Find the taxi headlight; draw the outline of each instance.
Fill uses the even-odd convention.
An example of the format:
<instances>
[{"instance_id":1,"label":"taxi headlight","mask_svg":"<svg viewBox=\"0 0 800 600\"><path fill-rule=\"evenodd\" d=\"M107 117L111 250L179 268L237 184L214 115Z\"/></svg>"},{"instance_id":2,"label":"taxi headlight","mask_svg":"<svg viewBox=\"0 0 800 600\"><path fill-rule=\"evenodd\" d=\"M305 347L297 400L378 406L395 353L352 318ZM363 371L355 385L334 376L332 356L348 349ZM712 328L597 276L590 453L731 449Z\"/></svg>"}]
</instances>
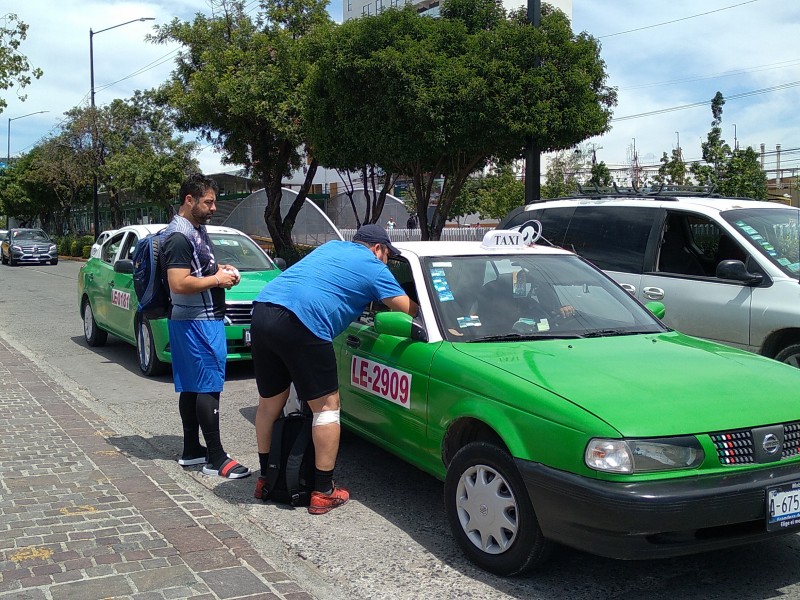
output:
<instances>
[{"instance_id":1,"label":"taxi headlight","mask_svg":"<svg viewBox=\"0 0 800 600\"><path fill-rule=\"evenodd\" d=\"M624 440L595 438L590 441L585 452L585 463L589 468L600 471L620 473L635 473L685 469L697 467L704 459L703 450L696 438L692 436L652 439L630 439Z\"/></svg>"}]
</instances>

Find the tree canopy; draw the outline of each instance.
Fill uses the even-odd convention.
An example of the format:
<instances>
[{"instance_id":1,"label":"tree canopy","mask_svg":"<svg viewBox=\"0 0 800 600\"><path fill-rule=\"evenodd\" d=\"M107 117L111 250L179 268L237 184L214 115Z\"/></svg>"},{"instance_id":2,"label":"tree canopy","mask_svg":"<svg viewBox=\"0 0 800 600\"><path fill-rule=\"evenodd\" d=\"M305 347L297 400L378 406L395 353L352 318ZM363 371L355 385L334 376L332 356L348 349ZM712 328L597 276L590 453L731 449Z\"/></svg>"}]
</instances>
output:
<instances>
[{"instance_id":1,"label":"tree canopy","mask_svg":"<svg viewBox=\"0 0 800 600\"><path fill-rule=\"evenodd\" d=\"M606 76L597 41L585 34L573 34L568 19L559 11L544 12L541 28L533 28L519 12L507 16L497 3L485 0L460 0L442 5L442 19L419 16L413 8L383 10L381 14L349 21L325 35L306 86L305 109L307 134L321 165L350 169L362 164L376 163L387 172L404 174L412 180L423 239L437 239L468 176L493 161L508 162L522 156L528 138L532 136L543 151L560 150L608 130L611 107L616 103L615 91L606 86ZM444 181L437 203L430 202L435 178ZM434 206L433 217L428 223L428 206Z\"/></svg>"},{"instance_id":2,"label":"tree canopy","mask_svg":"<svg viewBox=\"0 0 800 600\"><path fill-rule=\"evenodd\" d=\"M183 45L173 77L159 90L160 100L174 109L179 127L184 130L196 130L219 150L225 163L242 165L257 176L265 187L268 201L265 213L265 221L278 254L290 258L294 250L291 233L294 222L312 182L318 163L312 153L307 164L306 181L299 195L286 215L281 215L282 182L285 177L302 166L306 156L301 87L306 75L309 60L304 48L304 40L311 31L332 25L326 10L327 0L260 0L257 4L231 0L223 0L215 6L220 10L211 18L198 13L190 23L176 19L160 28L152 40L158 42L174 41Z\"/></svg>"},{"instance_id":3,"label":"tree canopy","mask_svg":"<svg viewBox=\"0 0 800 600\"><path fill-rule=\"evenodd\" d=\"M27 97L18 91L29 85L33 78L39 79L43 73L41 69L32 67L25 55L20 52L20 46L27 36L28 25L18 19L17 14L9 13L0 16L0 90L8 90L14 87L18 88L17 94L20 100L24 101ZM7 101L0 95L0 114L7 106Z\"/></svg>"}]
</instances>

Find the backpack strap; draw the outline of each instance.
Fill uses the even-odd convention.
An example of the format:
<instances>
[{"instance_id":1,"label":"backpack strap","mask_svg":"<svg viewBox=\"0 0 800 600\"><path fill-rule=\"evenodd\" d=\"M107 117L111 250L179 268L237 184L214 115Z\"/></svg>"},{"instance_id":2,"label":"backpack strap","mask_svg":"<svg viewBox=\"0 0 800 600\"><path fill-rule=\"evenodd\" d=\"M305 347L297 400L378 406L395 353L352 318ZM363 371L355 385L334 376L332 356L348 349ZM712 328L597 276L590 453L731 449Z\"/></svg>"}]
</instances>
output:
<instances>
[{"instance_id":1,"label":"backpack strap","mask_svg":"<svg viewBox=\"0 0 800 600\"><path fill-rule=\"evenodd\" d=\"M286 464L286 482L287 490L292 500L292 504L296 506L300 501L299 490L300 492L300 479L301 465L306 453L308 444L313 443L311 432L312 420L311 416L303 411L301 429L291 448ZM307 409L307 404L303 403Z\"/></svg>"},{"instance_id":2,"label":"backpack strap","mask_svg":"<svg viewBox=\"0 0 800 600\"><path fill-rule=\"evenodd\" d=\"M269 453L269 461L267 474L265 475L266 481L266 490L273 490L280 474L282 458L282 445L283 429L286 423L285 417L281 417L274 422Z\"/></svg>"}]
</instances>

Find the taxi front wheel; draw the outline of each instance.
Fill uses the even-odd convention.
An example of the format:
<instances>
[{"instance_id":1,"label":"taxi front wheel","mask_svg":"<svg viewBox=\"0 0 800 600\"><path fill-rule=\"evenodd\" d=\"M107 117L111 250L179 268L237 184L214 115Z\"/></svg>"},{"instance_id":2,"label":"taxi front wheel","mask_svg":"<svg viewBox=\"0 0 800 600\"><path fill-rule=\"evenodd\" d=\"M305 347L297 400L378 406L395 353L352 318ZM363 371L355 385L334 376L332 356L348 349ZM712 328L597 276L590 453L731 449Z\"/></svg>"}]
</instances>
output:
<instances>
[{"instance_id":1,"label":"taxi front wheel","mask_svg":"<svg viewBox=\"0 0 800 600\"><path fill-rule=\"evenodd\" d=\"M107 342L107 332L98 327L93 315L93 310L91 304L88 299L84 299L83 312L84 335L88 345L93 347L102 346Z\"/></svg>"},{"instance_id":2,"label":"taxi front wheel","mask_svg":"<svg viewBox=\"0 0 800 600\"><path fill-rule=\"evenodd\" d=\"M485 570L501 576L512 576L527 572L546 561L550 552L551 542L544 538L522 479L511 457L507 452L493 444L484 442L473 442L459 450L449 465L445 481L445 499L447 515L453 534L461 548L472 561Z\"/></svg>"}]
</instances>

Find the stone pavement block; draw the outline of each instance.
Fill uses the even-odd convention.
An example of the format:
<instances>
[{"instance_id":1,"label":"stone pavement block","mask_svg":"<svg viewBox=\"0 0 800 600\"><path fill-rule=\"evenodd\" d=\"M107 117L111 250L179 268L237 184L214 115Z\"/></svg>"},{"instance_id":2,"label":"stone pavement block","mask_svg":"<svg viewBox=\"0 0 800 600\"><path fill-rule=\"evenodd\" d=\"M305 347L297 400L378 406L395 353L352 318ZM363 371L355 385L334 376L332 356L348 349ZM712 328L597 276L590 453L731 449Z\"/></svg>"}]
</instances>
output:
<instances>
[{"instance_id":1,"label":"stone pavement block","mask_svg":"<svg viewBox=\"0 0 800 600\"><path fill-rule=\"evenodd\" d=\"M222 547L220 542L205 530L196 526L186 528L169 530L164 532L165 538L181 553L188 553L202 550L217 549Z\"/></svg>"},{"instance_id":2,"label":"stone pavement block","mask_svg":"<svg viewBox=\"0 0 800 600\"><path fill-rule=\"evenodd\" d=\"M207 550L188 553L183 554L182 556L187 565L198 571L216 569L227 567L240 566L239 560L234 557L231 553L223 549L218 550Z\"/></svg>"},{"instance_id":3,"label":"stone pavement block","mask_svg":"<svg viewBox=\"0 0 800 600\"><path fill-rule=\"evenodd\" d=\"M131 594L134 591L124 576L117 575L88 580L84 580L50 586L50 593L53 600L69 600L107 598L118 596L123 596Z\"/></svg>"},{"instance_id":4,"label":"stone pavement block","mask_svg":"<svg viewBox=\"0 0 800 600\"><path fill-rule=\"evenodd\" d=\"M211 590L222 599L237 598L243 596L271 592L270 588L245 567L233 567L235 568L220 569L197 573L203 579Z\"/></svg>"},{"instance_id":5,"label":"stone pavement block","mask_svg":"<svg viewBox=\"0 0 800 600\"><path fill-rule=\"evenodd\" d=\"M176 567L170 567L146 570L131 574L128 576L137 588L137 591L149 591L160 590L167 588L185 586L191 586L198 582L198 579L192 571L186 567L174 566Z\"/></svg>"}]
</instances>

